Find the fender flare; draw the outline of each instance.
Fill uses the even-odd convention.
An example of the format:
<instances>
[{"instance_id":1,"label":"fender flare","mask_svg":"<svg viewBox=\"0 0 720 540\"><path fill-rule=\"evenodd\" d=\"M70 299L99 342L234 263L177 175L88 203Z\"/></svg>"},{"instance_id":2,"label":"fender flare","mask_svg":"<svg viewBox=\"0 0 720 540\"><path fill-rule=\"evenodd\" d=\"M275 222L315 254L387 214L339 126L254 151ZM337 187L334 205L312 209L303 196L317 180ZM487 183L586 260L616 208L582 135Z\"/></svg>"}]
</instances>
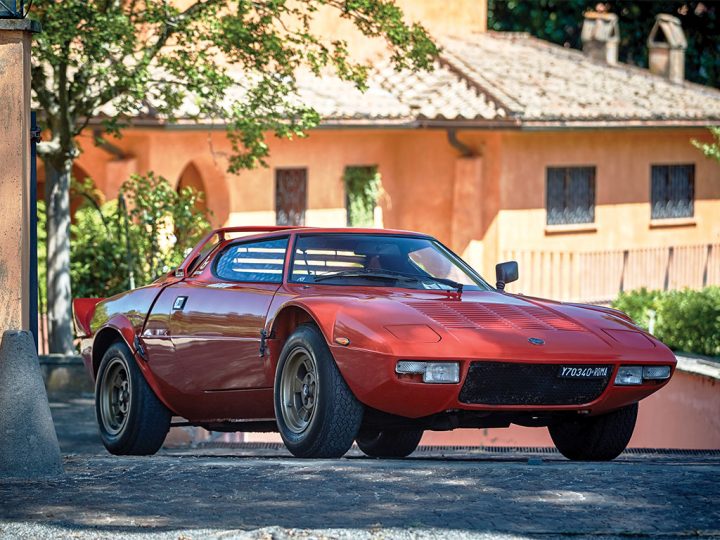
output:
<instances>
[{"instance_id":1,"label":"fender flare","mask_svg":"<svg viewBox=\"0 0 720 540\"><path fill-rule=\"evenodd\" d=\"M97 354L95 346L99 336L104 335L106 332L111 331L120 337L129 349L137 366L145 380L158 398L168 409L174 413L174 411L165 397L159 390L159 386L143 355L138 351L137 344L141 344L140 338L131 322L126 316L118 314L109 319L95 334L93 339L92 360L93 375L96 377L97 373L102 357Z\"/></svg>"}]
</instances>

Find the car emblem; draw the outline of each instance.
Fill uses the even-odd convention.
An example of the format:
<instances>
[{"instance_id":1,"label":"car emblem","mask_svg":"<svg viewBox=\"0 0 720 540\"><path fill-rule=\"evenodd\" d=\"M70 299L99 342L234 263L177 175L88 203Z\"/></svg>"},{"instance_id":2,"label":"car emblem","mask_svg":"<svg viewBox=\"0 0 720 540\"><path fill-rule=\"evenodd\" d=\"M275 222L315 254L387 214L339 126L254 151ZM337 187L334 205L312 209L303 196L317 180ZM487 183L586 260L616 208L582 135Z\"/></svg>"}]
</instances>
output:
<instances>
[{"instance_id":1,"label":"car emblem","mask_svg":"<svg viewBox=\"0 0 720 540\"><path fill-rule=\"evenodd\" d=\"M545 341L543 339L534 337L532 337L528 338L528 340L531 344L536 345L544 345L545 343Z\"/></svg>"}]
</instances>

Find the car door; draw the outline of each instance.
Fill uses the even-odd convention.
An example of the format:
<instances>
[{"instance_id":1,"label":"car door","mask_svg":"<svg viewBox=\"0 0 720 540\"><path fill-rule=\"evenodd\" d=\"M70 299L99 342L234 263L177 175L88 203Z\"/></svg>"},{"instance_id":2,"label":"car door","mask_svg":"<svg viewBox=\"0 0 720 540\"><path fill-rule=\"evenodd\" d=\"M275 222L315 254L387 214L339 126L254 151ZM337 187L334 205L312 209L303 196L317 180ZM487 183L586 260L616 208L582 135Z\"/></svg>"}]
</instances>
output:
<instances>
[{"instance_id":1,"label":"car door","mask_svg":"<svg viewBox=\"0 0 720 540\"><path fill-rule=\"evenodd\" d=\"M261 334L272 298L281 284L288 237L248 241L237 240L227 245L206 264L181 281L167 287L158 300L145 327L144 340L148 349L149 362L154 373L177 392L187 395L217 391L243 390L272 387L266 364L270 358L260 356Z\"/></svg>"}]
</instances>

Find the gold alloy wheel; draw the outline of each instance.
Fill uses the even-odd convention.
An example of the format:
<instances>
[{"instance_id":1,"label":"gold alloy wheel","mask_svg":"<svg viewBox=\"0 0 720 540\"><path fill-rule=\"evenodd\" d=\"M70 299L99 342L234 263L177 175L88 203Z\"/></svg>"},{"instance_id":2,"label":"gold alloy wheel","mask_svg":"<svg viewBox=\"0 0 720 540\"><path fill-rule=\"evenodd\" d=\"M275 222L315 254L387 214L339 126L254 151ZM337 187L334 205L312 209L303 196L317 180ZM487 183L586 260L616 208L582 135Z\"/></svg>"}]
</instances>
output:
<instances>
[{"instance_id":1,"label":"gold alloy wheel","mask_svg":"<svg viewBox=\"0 0 720 540\"><path fill-rule=\"evenodd\" d=\"M319 389L319 383L317 375L317 365L314 357L311 352L301 346L291 352L285 363L280 382L282 410L283 419L289 430L297 434L303 433L309 426L315 414Z\"/></svg>"},{"instance_id":2,"label":"gold alloy wheel","mask_svg":"<svg viewBox=\"0 0 720 540\"><path fill-rule=\"evenodd\" d=\"M132 387L126 364L120 357L113 357L104 371L99 390L100 410L102 422L109 435L117 435L124 429L129 417Z\"/></svg>"}]
</instances>

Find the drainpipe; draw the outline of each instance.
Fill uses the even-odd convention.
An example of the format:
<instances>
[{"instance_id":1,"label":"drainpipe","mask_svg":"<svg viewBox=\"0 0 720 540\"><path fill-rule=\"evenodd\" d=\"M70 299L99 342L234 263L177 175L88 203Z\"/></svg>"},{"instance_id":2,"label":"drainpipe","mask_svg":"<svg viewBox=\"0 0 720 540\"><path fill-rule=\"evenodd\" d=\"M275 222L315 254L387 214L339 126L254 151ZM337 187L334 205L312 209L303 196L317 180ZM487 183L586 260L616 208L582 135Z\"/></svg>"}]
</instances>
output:
<instances>
[{"instance_id":1,"label":"drainpipe","mask_svg":"<svg viewBox=\"0 0 720 540\"><path fill-rule=\"evenodd\" d=\"M447 129L447 135L448 141L452 147L456 149L460 152L462 157L474 157L478 154L470 147L466 144L459 140L457 136L457 130L453 128Z\"/></svg>"}]
</instances>

